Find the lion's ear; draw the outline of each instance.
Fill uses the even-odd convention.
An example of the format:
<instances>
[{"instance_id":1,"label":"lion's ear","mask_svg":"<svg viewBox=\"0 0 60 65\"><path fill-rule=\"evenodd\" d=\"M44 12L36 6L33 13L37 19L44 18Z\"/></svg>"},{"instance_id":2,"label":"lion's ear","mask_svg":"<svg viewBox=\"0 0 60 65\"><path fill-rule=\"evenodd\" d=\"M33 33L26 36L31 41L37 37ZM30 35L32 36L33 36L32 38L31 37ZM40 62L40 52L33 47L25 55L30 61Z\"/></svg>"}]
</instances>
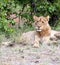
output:
<instances>
[{"instance_id":1,"label":"lion's ear","mask_svg":"<svg viewBox=\"0 0 60 65\"><path fill-rule=\"evenodd\" d=\"M38 20L38 17L34 15L33 18L34 20Z\"/></svg>"},{"instance_id":2,"label":"lion's ear","mask_svg":"<svg viewBox=\"0 0 60 65\"><path fill-rule=\"evenodd\" d=\"M50 18L50 17L51 16L47 16L46 18L48 22Z\"/></svg>"}]
</instances>

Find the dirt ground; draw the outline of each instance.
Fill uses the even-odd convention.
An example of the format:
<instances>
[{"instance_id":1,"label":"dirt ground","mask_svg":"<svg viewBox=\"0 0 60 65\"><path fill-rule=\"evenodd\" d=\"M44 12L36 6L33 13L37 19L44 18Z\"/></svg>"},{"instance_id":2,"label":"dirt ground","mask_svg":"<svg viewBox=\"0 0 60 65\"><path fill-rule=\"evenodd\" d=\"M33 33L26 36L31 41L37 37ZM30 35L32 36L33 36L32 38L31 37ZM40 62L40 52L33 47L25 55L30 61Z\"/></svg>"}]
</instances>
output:
<instances>
[{"instance_id":1,"label":"dirt ground","mask_svg":"<svg viewBox=\"0 0 60 65\"><path fill-rule=\"evenodd\" d=\"M16 44L15 45L11 47L7 46L0 46L0 65L60 65L60 44L55 45L57 44L54 45L54 44L49 45L45 44L41 44L39 48L33 48L33 46L28 44L29 45Z\"/></svg>"}]
</instances>

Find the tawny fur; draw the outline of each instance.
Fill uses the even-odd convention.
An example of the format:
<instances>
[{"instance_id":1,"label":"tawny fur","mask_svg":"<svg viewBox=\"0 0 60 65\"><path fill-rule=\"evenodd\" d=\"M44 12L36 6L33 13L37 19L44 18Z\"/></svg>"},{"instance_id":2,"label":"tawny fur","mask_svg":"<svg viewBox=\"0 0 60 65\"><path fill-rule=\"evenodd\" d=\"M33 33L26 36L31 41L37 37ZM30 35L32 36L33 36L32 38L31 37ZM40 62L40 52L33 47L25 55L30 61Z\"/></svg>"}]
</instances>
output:
<instances>
[{"instance_id":1,"label":"tawny fur","mask_svg":"<svg viewBox=\"0 0 60 65\"><path fill-rule=\"evenodd\" d=\"M34 47L39 47L39 40L41 43L41 39L43 43L43 41L46 41L46 44L49 40L49 38L51 34L51 28L49 24L48 25L49 17L50 16L44 17L42 16L40 17L35 16L33 17L35 22L34 22L36 29L36 34L38 39L39 36L39 38L36 42L36 36L35 38L35 42ZM48 38L48 39L47 40L47 38ZM37 41L38 41L38 42L37 43Z\"/></svg>"}]
</instances>

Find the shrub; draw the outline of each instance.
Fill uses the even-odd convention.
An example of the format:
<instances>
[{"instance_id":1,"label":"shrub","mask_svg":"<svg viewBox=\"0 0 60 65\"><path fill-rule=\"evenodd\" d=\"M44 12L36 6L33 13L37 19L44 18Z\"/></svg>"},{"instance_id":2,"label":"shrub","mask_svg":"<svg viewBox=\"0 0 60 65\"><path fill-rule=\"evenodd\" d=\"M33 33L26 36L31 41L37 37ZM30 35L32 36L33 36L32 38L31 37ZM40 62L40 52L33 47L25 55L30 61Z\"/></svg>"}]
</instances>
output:
<instances>
[{"instance_id":1,"label":"shrub","mask_svg":"<svg viewBox=\"0 0 60 65\"><path fill-rule=\"evenodd\" d=\"M2 31L10 34L11 33L14 31L12 27L9 26L10 24L13 25L16 23L12 20L8 18L9 15L14 13L18 16L21 16L22 18L25 17L26 18L28 22L27 21L24 25L25 28L25 25L28 26L32 27L33 19L33 15L41 16L45 16L50 15L51 19L50 17L50 23L53 27L54 24L54 27L56 23L57 25L56 21L59 20L60 14L60 0L0 0L0 31Z\"/></svg>"}]
</instances>

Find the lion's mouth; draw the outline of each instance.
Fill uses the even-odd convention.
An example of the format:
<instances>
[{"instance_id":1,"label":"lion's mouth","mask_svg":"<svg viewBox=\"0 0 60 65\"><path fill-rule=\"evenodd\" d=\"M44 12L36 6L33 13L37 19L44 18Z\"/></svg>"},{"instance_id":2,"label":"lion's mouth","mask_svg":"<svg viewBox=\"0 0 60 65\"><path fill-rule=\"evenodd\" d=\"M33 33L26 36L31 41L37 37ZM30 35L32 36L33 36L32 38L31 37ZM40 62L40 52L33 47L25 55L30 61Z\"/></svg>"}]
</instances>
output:
<instances>
[{"instance_id":1,"label":"lion's mouth","mask_svg":"<svg viewBox=\"0 0 60 65\"><path fill-rule=\"evenodd\" d=\"M35 28L37 32L41 32L42 30L40 28L36 27Z\"/></svg>"},{"instance_id":2,"label":"lion's mouth","mask_svg":"<svg viewBox=\"0 0 60 65\"><path fill-rule=\"evenodd\" d=\"M43 30L36 30L37 32L41 32Z\"/></svg>"}]
</instances>

